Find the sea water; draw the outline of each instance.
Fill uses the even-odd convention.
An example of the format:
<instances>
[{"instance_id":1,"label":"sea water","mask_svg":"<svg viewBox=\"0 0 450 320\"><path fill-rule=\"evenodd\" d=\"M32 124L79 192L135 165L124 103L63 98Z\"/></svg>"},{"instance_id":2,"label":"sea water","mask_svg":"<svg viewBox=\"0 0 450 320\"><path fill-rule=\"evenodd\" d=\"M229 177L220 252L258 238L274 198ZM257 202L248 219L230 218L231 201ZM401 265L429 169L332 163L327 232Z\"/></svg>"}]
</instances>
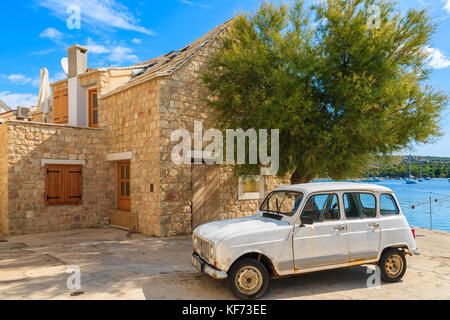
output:
<instances>
[{"instance_id":1,"label":"sea water","mask_svg":"<svg viewBox=\"0 0 450 320\"><path fill-rule=\"evenodd\" d=\"M448 179L434 179L430 180L425 180L416 184L406 184L404 180L384 180L380 182L376 182L373 184L383 185L393 190L410 225L430 229L431 225L433 229L450 232L450 183ZM430 221L430 196L431 200L431 224Z\"/></svg>"}]
</instances>

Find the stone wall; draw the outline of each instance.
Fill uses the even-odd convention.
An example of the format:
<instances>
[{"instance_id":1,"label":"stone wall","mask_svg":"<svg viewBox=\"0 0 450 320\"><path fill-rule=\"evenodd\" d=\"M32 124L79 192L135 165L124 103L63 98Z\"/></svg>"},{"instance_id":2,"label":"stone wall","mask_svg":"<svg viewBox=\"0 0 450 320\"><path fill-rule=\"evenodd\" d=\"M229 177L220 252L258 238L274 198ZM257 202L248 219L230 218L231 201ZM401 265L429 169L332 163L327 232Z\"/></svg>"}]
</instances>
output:
<instances>
[{"instance_id":1,"label":"stone wall","mask_svg":"<svg viewBox=\"0 0 450 320\"><path fill-rule=\"evenodd\" d=\"M0 124L0 232L6 234L7 234L8 230L8 154L7 137L8 127L6 123Z\"/></svg>"},{"instance_id":2,"label":"stone wall","mask_svg":"<svg viewBox=\"0 0 450 320\"><path fill-rule=\"evenodd\" d=\"M159 80L155 79L141 84L126 90L99 100L99 127L107 129L107 147L108 153L116 153L132 151L131 168L131 212L137 213L139 231L149 235L163 235L160 229L159 199L160 195L160 171L159 154L160 150L159 139ZM116 187L116 162L109 162L110 184ZM153 193L150 189L153 184Z\"/></svg>"},{"instance_id":3,"label":"stone wall","mask_svg":"<svg viewBox=\"0 0 450 320\"><path fill-rule=\"evenodd\" d=\"M203 133L210 128L216 128L216 116L206 103L205 98L208 94L202 84L201 76L206 66L207 59L218 49L220 38L210 44L198 53L189 61L171 75L161 78L160 99L160 136L161 186L161 235L172 235L192 232L192 181L191 164L175 165L171 159L171 149L179 142L170 142L171 133L175 130L181 128L187 129L193 138L194 121L203 121ZM238 200L238 179L233 173L232 167L228 166L216 167L219 172L219 215L220 219L237 218L252 215L258 207L262 199L256 200ZM267 176L265 180L265 194L282 184L289 184L288 180Z\"/></svg>"},{"instance_id":4,"label":"stone wall","mask_svg":"<svg viewBox=\"0 0 450 320\"><path fill-rule=\"evenodd\" d=\"M8 151L7 156L9 189L7 193L9 201L8 206L8 233L13 235L64 230L89 227L97 227L103 224L108 210L113 207L114 196L108 171L108 165L106 161L106 131L99 129L82 128L59 125L13 121L9 121L1 128L2 133L7 126L7 137L2 137L2 144L7 138L8 144ZM41 159L76 160L84 160L82 205L46 206L44 201L45 187L45 167L41 163Z\"/></svg>"}]
</instances>

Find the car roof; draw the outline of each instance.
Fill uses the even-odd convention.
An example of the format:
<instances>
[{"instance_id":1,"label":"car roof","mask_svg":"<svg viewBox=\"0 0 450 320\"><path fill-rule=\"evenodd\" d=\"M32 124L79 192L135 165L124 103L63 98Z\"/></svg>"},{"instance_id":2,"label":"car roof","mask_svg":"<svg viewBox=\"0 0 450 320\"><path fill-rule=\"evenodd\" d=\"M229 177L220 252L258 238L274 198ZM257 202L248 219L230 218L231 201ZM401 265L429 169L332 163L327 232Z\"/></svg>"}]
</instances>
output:
<instances>
[{"instance_id":1,"label":"car roof","mask_svg":"<svg viewBox=\"0 0 450 320\"><path fill-rule=\"evenodd\" d=\"M329 191L364 191L381 192L385 192L392 193L392 190L384 186L372 184L363 183L345 182L318 182L314 183L310 183L282 186L274 190L283 190L298 191L306 194L318 192Z\"/></svg>"}]
</instances>

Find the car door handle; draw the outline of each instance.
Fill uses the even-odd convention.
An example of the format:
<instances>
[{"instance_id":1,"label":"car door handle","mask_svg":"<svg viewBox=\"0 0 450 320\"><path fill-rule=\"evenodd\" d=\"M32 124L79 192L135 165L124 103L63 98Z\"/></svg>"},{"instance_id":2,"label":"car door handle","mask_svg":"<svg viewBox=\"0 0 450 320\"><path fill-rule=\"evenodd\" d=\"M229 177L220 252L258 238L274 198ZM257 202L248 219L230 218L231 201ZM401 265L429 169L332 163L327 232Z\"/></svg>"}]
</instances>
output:
<instances>
[{"instance_id":1,"label":"car door handle","mask_svg":"<svg viewBox=\"0 0 450 320\"><path fill-rule=\"evenodd\" d=\"M370 223L369 226L371 227L378 228L379 227L379 223Z\"/></svg>"},{"instance_id":2,"label":"car door handle","mask_svg":"<svg viewBox=\"0 0 450 320\"><path fill-rule=\"evenodd\" d=\"M336 226L335 225L334 230L341 231L346 229L345 226Z\"/></svg>"}]
</instances>

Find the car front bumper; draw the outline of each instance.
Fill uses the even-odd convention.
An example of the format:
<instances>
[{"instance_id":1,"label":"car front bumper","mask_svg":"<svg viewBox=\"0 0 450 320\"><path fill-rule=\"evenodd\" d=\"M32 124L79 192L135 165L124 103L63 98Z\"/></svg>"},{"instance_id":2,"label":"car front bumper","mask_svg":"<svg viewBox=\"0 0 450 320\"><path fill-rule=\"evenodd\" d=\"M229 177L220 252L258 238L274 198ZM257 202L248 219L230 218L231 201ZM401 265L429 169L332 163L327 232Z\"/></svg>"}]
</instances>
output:
<instances>
[{"instance_id":1,"label":"car front bumper","mask_svg":"<svg viewBox=\"0 0 450 320\"><path fill-rule=\"evenodd\" d=\"M420 255L420 251L417 247L416 249L412 250L413 254L416 255Z\"/></svg>"},{"instance_id":2,"label":"car front bumper","mask_svg":"<svg viewBox=\"0 0 450 320\"><path fill-rule=\"evenodd\" d=\"M191 263L199 272L208 274L210 276L216 279L225 279L227 278L227 274L225 271L221 271L211 266L202 259L198 254L194 252L191 257Z\"/></svg>"}]
</instances>

